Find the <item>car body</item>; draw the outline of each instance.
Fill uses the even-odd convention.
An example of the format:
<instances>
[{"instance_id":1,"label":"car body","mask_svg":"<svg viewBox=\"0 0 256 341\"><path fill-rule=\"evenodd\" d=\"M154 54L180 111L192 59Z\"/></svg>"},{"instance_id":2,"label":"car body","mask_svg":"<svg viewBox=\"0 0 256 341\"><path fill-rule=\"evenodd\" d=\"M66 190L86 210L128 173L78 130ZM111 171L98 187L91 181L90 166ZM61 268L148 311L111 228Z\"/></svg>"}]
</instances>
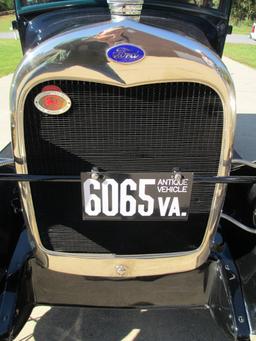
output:
<instances>
[{"instance_id":1,"label":"car body","mask_svg":"<svg viewBox=\"0 0 256 341\"><path fill-rule=\"evenodd\" d=\"M256 40L256 23L253 23L251 33L250 34L250 38L254 40Z\"/></svg>"},{"instance_id":2,"label":"car body","mask_svg":"<svg viewBox=\"0 0 256 341\"><path fill-rule=\"evenodd\" d=\"M14 75L10 97L13 159L2 159L1 164L1 190L9 200L2 199L1 251L2 257L1 316L8 316L0 323L2 339L14 337L26 321L34 306L41 304L113 308L198 307L210 313L224 330L238 340L254 339L256 333L255 312L255 267L254 263L256 194L255 189L255 163L236 158L233 148L236 122L235 95L232 79L221 58L229 25L231 1L141 1L65 1L51 2L16 1L17 23L25 56Z\"/></svg>"}]
</instances>

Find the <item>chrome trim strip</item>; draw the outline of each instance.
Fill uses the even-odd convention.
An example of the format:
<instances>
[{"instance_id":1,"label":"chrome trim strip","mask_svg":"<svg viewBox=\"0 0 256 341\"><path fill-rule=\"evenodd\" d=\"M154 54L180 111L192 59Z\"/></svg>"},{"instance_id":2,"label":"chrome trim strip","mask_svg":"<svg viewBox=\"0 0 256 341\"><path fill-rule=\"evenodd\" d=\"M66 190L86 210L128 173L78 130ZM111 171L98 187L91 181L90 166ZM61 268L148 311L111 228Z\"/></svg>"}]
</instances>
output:
<instances>
[{"instance_id":1,"label":"chrome trim strip","mask_svg":"<svg viewBox=\"0 0 256 341\"><path fill-rule=\"evenodd\" d=\"M124 20L120 23L114 22L105 23L82 28L65 33L48 40L27 54L17 70L13 81L11 93L12 131L13 148L17 173L27 174L26 154L24 141L23 118L24 103L27 95L32 88L42 82L54 79L83 80L108 84L121 87L129 87L139 85L166 82L195 82L204 84L214 89L222 100L224 111L224 120L223 137L218 176L225 176L229 174L231 163L236 115L235 114L235 97L233 84L230 76L225 66L216 54L203 45L191 39L163 30L140 24L134 21ZM24 211L24 215L35 244L35 254L43 266L51 270L72 274L105 277L117 277L121 275L116 271L120 266L127 270L121 273L123 277L149 276L188 271L199 267L209 256L213 235L217 227L224 199L226 186L221 184L216 184L211 210L205 235L201 245L196 251L178 253L154 255L137 255L131 256L74 254L55 252L47 250L41 244L35 216L29 183L24 182L19 184ZM145 58L140 62L130 65L119 64L107 60L104 53L109 47L122 43L131 43L142 47L146 54Z\"/></svg>"}]
</instances>

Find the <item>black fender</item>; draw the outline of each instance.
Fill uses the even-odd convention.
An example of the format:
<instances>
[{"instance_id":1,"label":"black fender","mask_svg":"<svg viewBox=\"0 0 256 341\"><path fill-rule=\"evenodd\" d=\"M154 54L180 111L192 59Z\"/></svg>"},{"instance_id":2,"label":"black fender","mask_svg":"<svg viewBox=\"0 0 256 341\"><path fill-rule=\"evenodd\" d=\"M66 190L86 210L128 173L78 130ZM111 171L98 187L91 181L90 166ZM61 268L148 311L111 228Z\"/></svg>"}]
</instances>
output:
<instances>
[{"instance_id":1,"label":"black fender","mask_svg":"<svg viewBox=\"0 0 256 341\"><path fill-rule=\"evenodd\" d=\"M0 185L0 269L5 269L7 268L15 248L20 234L23 228L24 224L22 214L20 209L19 200L19 195L17 183L7 182L1 182ZM15 173L14 166L8 165L6 166L0 167L0 173Z\"/></svg>"}]
</instances>

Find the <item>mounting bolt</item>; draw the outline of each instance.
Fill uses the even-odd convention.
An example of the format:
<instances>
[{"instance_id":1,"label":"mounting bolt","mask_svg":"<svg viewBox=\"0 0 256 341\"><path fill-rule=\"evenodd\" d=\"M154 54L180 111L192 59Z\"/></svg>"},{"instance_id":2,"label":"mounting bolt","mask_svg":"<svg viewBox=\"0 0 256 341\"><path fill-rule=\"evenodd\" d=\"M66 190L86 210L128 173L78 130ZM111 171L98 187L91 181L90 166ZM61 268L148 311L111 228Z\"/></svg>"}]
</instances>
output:
<instances>
[{"instance_id":1,"label":"mounting bolt","mask_svg":"<svg viewBox=\"0 0 256 341\"><path fill-rule=\"evenodd\" d=\"M226 263L225 268L227 271L231 271L231 270L228 264L227 265Z\"/></svg>"},{"instance_id":2,"label":"mounting bolt","mask_svg":"<svg viewBox=\"0 0 256 341\"><path fill-rule=\"evenodd\" d=\"M240 315L239 317L238 315L238 320L240 323L244 323L245 322L244 317Z\"/></svg>"},{"instance_id":3,"label":"mounting bolt","mask_svg":"<svg viewBox=\"0 0 256 341\"><path fill-rule=\"evenodd\" d=\"M178 182L181 182L183 178L182 174L177 170L175 168L173 172L174 178L174 180Z\"/></svg>"},{"instance_id":4,"label":"mounting bolt","mask_svg":"<svg viewBox=\"0 0 256 341\"><path fill-rule=\"evenodd\" d=\"M95 180L98 180L100 176L100 174L98 168L94 167L93 167L91 171L91 178Z\"/></svg>"},{"instance_id":5,"label":"mounting bolt","mask_svg":"<svg viewBox=\"0 0 256 341\"><path fill-rule=\"evenodd\" d=\"M116 265L115 267L116 273L120 276L124 276L126 274L127 270L128 270L126 266L121 264L122 265Z\"/></svg>"}]
</instances>

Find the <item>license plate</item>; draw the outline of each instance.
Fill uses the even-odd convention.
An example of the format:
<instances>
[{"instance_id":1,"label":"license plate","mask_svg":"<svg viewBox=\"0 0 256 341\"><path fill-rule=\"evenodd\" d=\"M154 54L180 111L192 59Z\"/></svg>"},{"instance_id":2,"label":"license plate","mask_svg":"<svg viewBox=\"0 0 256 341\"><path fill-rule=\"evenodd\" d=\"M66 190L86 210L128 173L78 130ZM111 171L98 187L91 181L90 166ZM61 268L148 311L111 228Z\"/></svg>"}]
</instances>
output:
<instances>
[{"instance_id":1,"label":"license plate","mask_svg":"<svg viewBox=\"0 0 256 341\"><path fill-rule=\"evenodd\" d=\"M83 220L159 220L185 221L188 220L193 180L193 173L188 172L176 173L163 172L159 173L106 173L108 172L99 173L83 172L81 175L82 186L83 214Z\"/></svg>"}]
</instances>

